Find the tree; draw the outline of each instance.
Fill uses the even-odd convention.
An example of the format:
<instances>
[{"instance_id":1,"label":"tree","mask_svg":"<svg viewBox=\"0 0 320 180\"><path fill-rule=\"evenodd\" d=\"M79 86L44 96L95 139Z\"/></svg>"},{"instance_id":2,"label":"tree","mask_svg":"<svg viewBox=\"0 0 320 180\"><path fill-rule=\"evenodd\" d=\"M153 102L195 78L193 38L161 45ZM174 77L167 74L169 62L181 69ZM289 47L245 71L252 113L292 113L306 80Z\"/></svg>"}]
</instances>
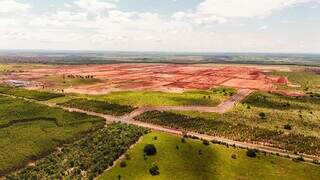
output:
<instances>
[{"instance_id":1,"label":"tree","mask_svg":"<svg viewBox=\"0 0 320 180\"><path fill-rule=\"evenodd\" d=\"M256 157L256 154L257 150L253 149L249 149L248 151L247 149L246 155L249 157Z\"/></svg>"},{"instance_id":2,"label":"tree","mask_svg":"<svg viewBox=\"0 0 320 180\"><path fill-rule=\"evenodd\" d=\"M266 118L266 114L264 112L260 112L262 113L259 113L259 115L261 119L265 119Z\"/></svg>"},{"instance_id":3,"label":"tree","mask_svg":"<svg viewBox=\"0 0 320 180\"><path fill-rule=\"evenodd\" d=\"M150 156L151 155L155 155L157 153L156 148L153 144L147 144L146 146L145 144L144 151L145 154Z\"/></svg>"},{"instance_id":4,"label":"tree","mask_svg":"<svg viewBox=\"0 0 320 180\"><path fill-rule=\"evenodd\" d=\"M121 161L120 164L121 169L122 168L127 166L127 165L125 161Z\"/></svg>"},{"instance_id":5,"label":"tree","mask_svg":"<svg viewBox=\"0 0 320 180\"><path fill-rule=\"evenodd\" d=\"M290 124L286 124L285 126L284 124L284 129L289 130L293 129L292 128Z\"/></svg>"},{"instance_id":6,"label":"tree","mask_svg":"<svg viewBox=\"0 0 320 180\"><path fill-rule=\"evenodd\" d=\"M149 170L150 174L153 176L159 175L160 174L159 169L159 167L154 163L150 169Z\"/></svg>"},{"instance_id":7,"label":"tree","mask_svg":"<svg viewBox=\"0 0 320 180\"><path fill-rule=\"evenodd\" d=\"M203 144L205 145L209 145L211 143L207 140L203 140Z\"/></svg>"}]
</instances>

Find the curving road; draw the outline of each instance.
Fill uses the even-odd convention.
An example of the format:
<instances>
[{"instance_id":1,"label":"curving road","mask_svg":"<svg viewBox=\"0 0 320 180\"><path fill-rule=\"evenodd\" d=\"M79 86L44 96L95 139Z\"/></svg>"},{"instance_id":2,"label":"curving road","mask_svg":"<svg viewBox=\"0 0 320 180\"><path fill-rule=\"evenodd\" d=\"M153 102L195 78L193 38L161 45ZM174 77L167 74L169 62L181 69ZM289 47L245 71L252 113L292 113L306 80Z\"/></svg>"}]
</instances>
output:
<instances>
[{"instance_id":1,"label":"curving road","mask_svg":"<svg viewBox=\"0 0 320 180\"><path fill-rule=\"evenodd\" d=\"M232 108L233 106L241 101L251 93L254 91L247 89L240 89L237 94L215 107L183 106L174 106L152 107L145 107L139 108L135 110L130 113L123 116L116 116L108 115L100 113L92 112L79 109L66 107L62 106L52 103L37 101L29 99L23 98L28 101L36 102L42 104L53 107L58 107L68 111L84 113L89 115L101 117L105 119L107 124L114 122L118 122L135 125L152 129L153 130L165 132L178 135L182 135L186 133L180 130L157 125L134 120L134 118L146 112L155 110L162 111L174 110L185 111L192 111L209 112L224 113ZM244 142L236 141L228 139L221 137L202 134L197 133L193 132L187 132L187 134L193 136L210 141L214 140L215 141L230 145L234 145L238 147L256 149L262 151L292 158L297 158L303 156L304 160L312 162L315 159L319 159L319 157L304 154L298 155L292 153L281 149L268 146L261 144L256 144ZM2 95L11 97L20 98L15 96L2 94Z\"/></svg>"}]
</instances>

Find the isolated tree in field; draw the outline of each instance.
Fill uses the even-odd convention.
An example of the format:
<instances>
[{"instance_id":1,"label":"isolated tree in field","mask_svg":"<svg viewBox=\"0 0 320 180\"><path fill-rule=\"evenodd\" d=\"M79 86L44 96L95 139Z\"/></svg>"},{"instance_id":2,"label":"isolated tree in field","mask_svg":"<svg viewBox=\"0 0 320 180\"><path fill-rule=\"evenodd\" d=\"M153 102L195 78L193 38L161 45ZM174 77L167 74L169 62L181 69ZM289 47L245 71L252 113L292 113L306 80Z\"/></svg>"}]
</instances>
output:
<instances>
[{"instance_id":1,"label":"isolated tree in field","mask_svg":"<svg viewBox=\"0 0 320 180\"><path fill-rule=\"evenodd\" d=\"M149 144L145 145L144 149L144 153L149 156L151 155L155 155L157 152L156 147L152 144Z\"/></svg>"},{"instance_id":2,"label":"isolated tree in field","mask_svg":"<svg viewBox=\"0 0 320 180\"><path fill-rule=\"evenodd\" d=\"M249 149L248 151L247 149L246 155L249 157L256 157L256 151L258 150L253 149Z\"/></svg>"},{"instance_id":3,"label":"isolated tree in field","mask_svg":"<svg viewBox=\"0 0 320 180\"><path fill-rule=\"evenodd\" d=\"M153 176L159 175L160 174L159 169L159 167L154 163L150 169L149 170L150 174Z\"/></svg>"},{"instance_id":4,"label":"isolated tree in field","mask_svg":"<svg viewBox=\"0 0 320 180\"><path fill-rule=\"evenodd\" d=\"M293 129L292 128L290 124L286 124L285 126L284 124L284 129L289 130Z\"/></svg>"},{"instance_id":5,"label":"isolated tree in field","mask_svg":"<svg viewBox=\"0 0 320 180\"><path fill-rule=\"evenodd\" d=\"M265 119L266 118L266 114L264 112L260 112L262 113L259 113L259 115L261 119Z\"/></svg>"}]
</instances>

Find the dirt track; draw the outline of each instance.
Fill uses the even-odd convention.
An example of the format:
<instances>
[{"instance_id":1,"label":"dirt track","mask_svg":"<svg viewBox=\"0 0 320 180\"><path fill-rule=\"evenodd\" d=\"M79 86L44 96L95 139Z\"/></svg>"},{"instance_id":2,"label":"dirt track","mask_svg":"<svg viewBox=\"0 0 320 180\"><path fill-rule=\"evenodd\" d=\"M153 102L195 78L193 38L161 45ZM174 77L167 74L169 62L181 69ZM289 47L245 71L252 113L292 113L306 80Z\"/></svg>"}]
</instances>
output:
<instances>
[{"instance_id":1,"label":"dirt track","mask_svg":"<svg viewBox=\"0 0 320 180\"><path fill-rule=\"evenodd\" d=\"M30 101L39 103L53 107L59 107L69 111L84 113L90 115L101 117L105 119L107 124L114 122L118 122L135 125L152 129L153 130L165 132L178 135L183 135L185 132L175 129L147 123L139 121L135 121L133 118L148 111L159 110L159 111L176 110L182 110L208 112L212 112L223 113L227 111L233 107L237 103L244 99L248 95L253 91L251 90L243 89L238 91L238 93L222 103L215 107L196 107L192 106L178 107L173 106L169 107L157 107L143 108L139 108L128 114L123 116L113 116L100 113L86 111L84 110L59 106L53 103L42 102L23 98L24 99ZM297 155L287 151L280 149L267 146L260 144L256 144L231 140L221 137L202 134L197 133L193 132L187 132L188 135L197 137L201 139L205 139L211 141L212 140L230 145L234 145L238 147L256 149L262 151L292 158L296 158L301 156L307 161L311 162L315 159L319 159L319 157L308 155ZM4 95L6 96L15 97L10 95Z\"/></svg>"}]
</instances>

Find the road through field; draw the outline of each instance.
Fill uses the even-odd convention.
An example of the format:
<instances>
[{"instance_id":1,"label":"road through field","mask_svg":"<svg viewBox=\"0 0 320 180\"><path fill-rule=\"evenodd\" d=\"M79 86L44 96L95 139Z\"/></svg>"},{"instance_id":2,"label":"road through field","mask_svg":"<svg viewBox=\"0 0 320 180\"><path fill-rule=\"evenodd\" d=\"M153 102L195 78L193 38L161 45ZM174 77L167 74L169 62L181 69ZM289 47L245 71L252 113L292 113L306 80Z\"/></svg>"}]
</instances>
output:
<instances>
[{"instance_id":1,"label":"road through field","mask_svg":"<svg viewBox=\"0 0 320 180\"><path fill-rule=\"evenodd\" d=\"M319 157L308 155L300 154L302 155L297 155L287 151L281 149L268 146L262 144L258 144L236 141L228 139L221 137L202 134L197 133L188 131L188 132L183 131L176 129L143 122L134 120L134 118L145 112L157 110L159 111L178 110L198 111L203 112L212 112L223 113L231 109L234 105L242 100L252 92L252 90L244 89L240 89L238 93L222 103L215 107L211 107L183 106L182 107L178 106L156 107L147 107L139 108L128 114L123 116L116 116L108 115L100 113L92 112L79 109L66 107L62 106L52 103L37 101L24 98L23 99L34 102L36 102L53 107L58 107L70 111L78 112L100 117L106 119L106 124L114 122L118 122L135 125L152 129L153 130L165 132L178 135L182 135L185 134L199 138L211 141L215 141L230 145L234 145L238 147L256 149L258 150L292 158L297 158L303 156L304 160L312 162L315 159L319 159ZM5 95L7 96L14 97L11 95Z\"/></svg>"}]
</instances>

